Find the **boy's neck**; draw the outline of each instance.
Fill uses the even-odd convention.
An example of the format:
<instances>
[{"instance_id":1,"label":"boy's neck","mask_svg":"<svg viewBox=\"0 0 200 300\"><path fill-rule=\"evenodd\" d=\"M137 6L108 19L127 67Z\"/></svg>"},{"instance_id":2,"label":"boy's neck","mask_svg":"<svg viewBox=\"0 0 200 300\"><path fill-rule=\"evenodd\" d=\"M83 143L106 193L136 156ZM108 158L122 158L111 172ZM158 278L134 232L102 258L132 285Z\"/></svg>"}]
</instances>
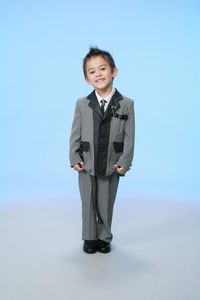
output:
<instances>
[{"instance_id":1,"label":"boy's neck","mask_svg":"<svg viewBox=\"0 0 200 300\"><path fill-rule=\"evenodd\" d=\"M102 98L106 97L112 92L113 86L110 86L108 89L104 90L100 90L96 89L96 91Z\"/></svg>"}]
</instances>

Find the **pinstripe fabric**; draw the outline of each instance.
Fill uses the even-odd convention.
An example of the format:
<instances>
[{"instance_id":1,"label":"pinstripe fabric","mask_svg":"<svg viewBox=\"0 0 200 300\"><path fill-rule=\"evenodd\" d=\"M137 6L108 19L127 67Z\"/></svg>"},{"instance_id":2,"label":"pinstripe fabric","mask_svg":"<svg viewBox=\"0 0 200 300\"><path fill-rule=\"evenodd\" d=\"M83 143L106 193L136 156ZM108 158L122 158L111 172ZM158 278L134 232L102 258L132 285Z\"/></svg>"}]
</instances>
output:
<instances>
[{"instance_id":1,"label":"pinstripe fabric","mask_svg":"<svg viewBox=\"0 0 200 300\"><path fill-rule=\"evenodd\" d=\"M118 173L115 173L110 176L90 176L87 172L83 171L79 173L79 186L82 203L82 240L91 240L100 239L109 242L111 241L113 236L111 230L113 210L119 179Z\"/></svg>"}]
</instances>

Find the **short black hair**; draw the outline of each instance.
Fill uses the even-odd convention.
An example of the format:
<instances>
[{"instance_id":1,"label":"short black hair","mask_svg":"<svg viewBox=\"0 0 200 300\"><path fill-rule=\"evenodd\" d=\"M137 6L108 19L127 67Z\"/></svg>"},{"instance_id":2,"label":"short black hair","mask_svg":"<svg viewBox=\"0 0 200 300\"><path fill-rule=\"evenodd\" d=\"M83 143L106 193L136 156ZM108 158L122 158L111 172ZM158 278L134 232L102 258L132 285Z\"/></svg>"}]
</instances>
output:
<instances>
[{"instance_id":1,"label":"short black hair","mask_svg":"<svg viewBox=\"0 0 200 300\"><path fill-rule=\"evenodd\" d=\"M91 57L96 56L102 56L109 64L112 70L117 67L116 66L114 60L112 56L108 51L102 50L97 47L90 47L90 49L88 53L86 55L83 60L83 71L85 78L87 77L86 74L86 66L87 62Z\"/></svg>"}]
</instances>

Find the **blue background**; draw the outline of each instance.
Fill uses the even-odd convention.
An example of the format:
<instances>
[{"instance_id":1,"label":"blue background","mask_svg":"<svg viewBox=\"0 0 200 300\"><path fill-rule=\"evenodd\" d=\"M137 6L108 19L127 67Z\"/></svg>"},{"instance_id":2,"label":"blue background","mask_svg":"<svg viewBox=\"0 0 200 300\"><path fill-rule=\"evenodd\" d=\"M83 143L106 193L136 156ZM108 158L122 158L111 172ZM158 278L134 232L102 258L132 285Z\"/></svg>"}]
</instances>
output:
<instances>
[{"instance_id":1,"label":"blue background","mask_svg":"<svg viewBox=\"0 0 200 300\"><path fill-rule=\"evenodd\" d=\"M82 1L0 1L0 81L1 85L0 102L0 134L1 138L0 159L0 201L52 197L62 197L68 199L78 196L77 175L69 166L68 155L68 144L75 103L78 97L88 95L92 89L84 80L82 72L82 60L91 45L110 51L119 69L119 73L113 84L119 91L135 100L136 124L136 140L135 155L132 170L121 181L119 193L121 197L140 197L187 201L200 201L199 179L200 175L199 155L200 151L199 133L200 129L199 114L200 110L199 95L200 43L200 6L199 1L170 1L113 1L104 1L96 2L88 0Z\"/></svg>"}]
</instances>

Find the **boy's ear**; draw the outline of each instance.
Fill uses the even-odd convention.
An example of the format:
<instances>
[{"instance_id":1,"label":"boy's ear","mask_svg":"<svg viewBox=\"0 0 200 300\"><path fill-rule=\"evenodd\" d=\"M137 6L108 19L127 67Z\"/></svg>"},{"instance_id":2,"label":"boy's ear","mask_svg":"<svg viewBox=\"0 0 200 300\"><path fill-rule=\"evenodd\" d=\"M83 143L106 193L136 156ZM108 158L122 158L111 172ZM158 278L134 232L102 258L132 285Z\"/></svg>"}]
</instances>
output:
<instances>
[{"instance_id":1,"label":"boy's ear","mask_svg":"<svg viewBox=\"0 0 200 300\"><path fill-rule=\"evenodd\" d=\"M90 83L87 77L85 77L85 80L89 85Z\"/></svg>"},{"instance_id":2,"label":"boy's ear","mask_svg":"<svg viewBox=\"0 0 200 300\"><path fill-rule=\"evenodd\" d=\"M116 68L114 68L112 72L112 77L114 78L118 73L118 69Z\"/></svg>"}]
</instances>

